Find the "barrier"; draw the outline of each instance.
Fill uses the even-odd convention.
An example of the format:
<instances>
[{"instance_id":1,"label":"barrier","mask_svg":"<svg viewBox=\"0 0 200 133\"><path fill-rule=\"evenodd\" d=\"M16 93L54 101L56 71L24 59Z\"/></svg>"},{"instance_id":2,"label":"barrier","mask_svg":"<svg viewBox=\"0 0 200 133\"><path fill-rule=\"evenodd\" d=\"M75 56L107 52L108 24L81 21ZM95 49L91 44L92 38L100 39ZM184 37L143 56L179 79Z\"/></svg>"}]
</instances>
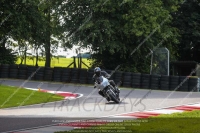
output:
<instances>
[{"instance_id":1,"label":"barrier","mask_svg":"<svg viewBox=\"0 0 200 133\"><path fill-rule=\"evenodd\" d=\"M87 74L87 84L94 84L94 82L92 81L93 73L94 75L94 70L92 69L88 69ZM81 68L81 70L82 70L82 69Z\"/></svg>"},{"instance_id":2,"label":"barrier","mask_svg":"<svg viewBox=\"0 0 200 133\"><path fill-rule=\"evenodd\" d=\"M8 75L9 73L9 78L19 78L18 75L18 69L19 71L18 65L14 65L16 64L12 65L9 65L9 71Z\"/></svg>"},{"instance_id":3,"label":"barrier","mask_svg":"<svg viewBox=\"0 0 200 133\"><path fill-rule=\"evenodd\" d=\"M142 74L141 77L142 75L141 80L141 88L146 89L146 88L150 88L150 74Z\"/></svg>"},{"instance_id":4,"label":"barrier","mask_svg":"<svg viewBox=\"0 0 200 133\"><path fill-rule=\"evenodd\" d=\"M69 83L71 80L71 68L64 68L62 69L61 82L64 82Z\"/></svg>"},{"instance_id":5,"label":"barrier","mask_svg":"<svg viewBox=\"0 0 200 133\"><path fill-rule=\"evenodd\" d=\"M130 72L124 72L123 75L123 80L122 85L125 87L130 87L131 85L132 77L132 73Z\"/></svg>"},{"instance_id":6,"label":"barrier","mask_svg":"<svg viewBox=\"0 0 200 133\"><path fill-rule=\"evenodd\" d=\"M41 67L36 69L39 71L36 72L34 76L35 76L35 80L43 81L44 79L44 74L45 76L44 70L45 72L45 67Z\"/></svg>"},{"instance_id":7,"label":"barrier","mask_svg":"<svg viewBox=\"0 0 200 133\"><path fill-rule=\"evenodd\" d=\"M5 78L26 79L30 80L47 81L52 81L68 83L93 84L92 78L93 74L94 74L93 69L89 69L69 68L56 67L52 68L44 67L39 67L24 65L15 65L1 64L0 67L0 78ZM106 70L107 72L112 74L111 79L115 81L116 84L120 83L122 87L140 88L143 89L166 90L187 91L200 91L200 78L187 76L175 76L157 75L143 74L139 73L125 72L120 71Z\"/></svg>"},{"instance_id":8,"label":"barrier","mask_svg":"<svg viewBox=\"0 0 200 133\"><path fill-rule=\"evenodd\" d=\"M140 73L132 73L131 87L136 88L141 88L141 80L142 74Z\"/></svg>"},{"instance_id":9,"label":"barrier","mask_svg":"<svg viewBox=\"0 0 200 133\"><path fill-rule=\"evenodd\" d=\"M18 78L21 79L26 79L27 75L27 66L25 65L19 65L18 68Z\"/></svg>"},{"instance_id":10,"label":"barrier","mask_svg":"<svg viewBox=\"0 0 200 133\"><path fill-rule=\"evenodd\" d=\"M53 78L52 76L52 81L59 82L63 81L62 80L62 67L54 67L53 74L52 73Z\"/></svg>"},{"instance_id":11,"label":"barrier","mask_svg":"<svg viewBox=\"0 0 200 133\"><path fill-rule=\"evenodd\" d=\"M9 78L9 65L7 64L2 64L0 70L1 68L1 78Z\"/></svg>"},{"instance_id":12,"label":"barrier","mask_svg":"<svg viewBox=\"0 0 200 133\"><path fill-rule=\"evenodd\" d=\"M160 80L160 88L163 90L171 90L169 89L170 85L170 77L165 75L161 75Z\"/></svg>"},{"instance_id":13,"label":"barrier","mask_svg":"<svg viewBox=\"0 0 200 133\"><path fill-rule=\"evenodd\" d=\"M150 75L150 88L153 89L157 90L160 89L160 81L161 75Z\"/></svg>"},{"instance_id":14,"label":"barrier","mask_svg":"<svg viewBox=\"0 0 200 133\"><path fill-rule=\"evenodd\" d=\"M71 71L71 83L79 83L79 77L80 69L74 68L72 68Z\"/></svg>"},{"instance_id":15,"label":"barrier","mask_svg":"<svg viewBox=\"0 0 200 133\"><path fill-rule=\"evenodd\" d=\"M87 84L87 82L89 79L90 78L91 80L91 77L88 77L87 70L88 69L80 69L79 79L79 83L82 84Z\"/></svg>"},{"instance_id":16,"label":"barrier","mask_svg":"<svg viewBox=\"0 0 200 133\"><path fill-rule=\"evenodd\" d=\"M200 78L198 78L197 89L198 93L200 90Z\"/></svg>"}]
</instances>

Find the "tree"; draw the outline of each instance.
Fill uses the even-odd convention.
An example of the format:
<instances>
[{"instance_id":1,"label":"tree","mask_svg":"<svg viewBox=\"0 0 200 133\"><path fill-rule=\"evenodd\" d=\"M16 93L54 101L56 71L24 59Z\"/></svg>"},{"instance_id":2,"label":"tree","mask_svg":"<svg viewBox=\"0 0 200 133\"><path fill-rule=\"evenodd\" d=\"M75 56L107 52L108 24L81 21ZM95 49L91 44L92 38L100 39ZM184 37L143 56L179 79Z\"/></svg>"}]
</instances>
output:
<instances>
[{"instance_id":1,"label":"tree","mask_svg":"<svg viewBox=\"0 0 200 133\"><path fill-rule=\"evenodd\" d=\"M22 15L20 15L18 11L20 11L22 6L21 7L20 2L14 1L7 1L3 0L1 1L0 2L0 12L1 10L0 17L0 39L1 55L0 59L1 58L0 62L3 63L13 64L16 60L16 56L13 54L12 53L12 49L7 47L6 44L8 41L10 37L14 36L15 32L16 31L21 31L17 28L18 24L19 26L21 21L22 23L24 19L23 19ZM18 21L19 19L20 21L20 22ZM17 34L15 35L20 35L18 34ZM16 25L16 29L15 27Z\"/></svg>"},{"instance_id":2,"label":"tree","mask_svg":"<svg viewBox=\"0 0 200 133\"><path fill-rule=\"evenodd\" d=\"M176 38L178 34L177 35L176 29L170 25L172 18L170 14L171 13L177 10L179 1L175 0L163 3L161 0L145 1L139 1L127 0L119 1L111 0L107 1L101 0L96 1L82 0L69 0L61 6L61 14L67 14L63 18L65 23L66 31L65 37L68 41L67 45L72 44L77 45L81 44L85 47L91 45L94 53L91 58L95 59L93 66L97 66L95 65L103 66L107 69L115 69L115 67L121 64L121 70L126 70L138 72L149 72L150 59L143 58L150 52L148 48L153 48L159 42L164 39L167 40L162 44L170 49L173 49L173 44L178 42ZM137 48L138 44L139 46L145 38L149 38L144 43L144 44ZM152 36L148 37L150 34L154 34ZM137 49L135 53L133 49Z\"/></svg>"},{"instance_id":3,"label":"tree","mask_svg":"<svg viewBox=\"0 0 200 133\"><path fill-rule=\"evenodd\" d=\"M16 55L12 52L12 49L7 48L0 46L0 64L15 64L15 62L17 59Z\"/></svg>"},{"instance_id":4,"label":"tree","mask_svg":"<svg viewBox=\"0 0 200 133\"><path fill-rule=\"evenodd\" d=\"M40 11L43 15L45 20L46 29L43 31L45 35L44 42L43 42L44 44L46 60L45 65L46 67L50 67L51 63L51 58L52 52L55 52L62 37L63 32L67 31L62 26L61 22L62 24L61 18L62 20L62 15L60 15L58 10L61 4L62 6L63 0L58 0L56 1L42 1L39 7Z\"/></svg>"},{"instance_id":5,"label":"tree","mask_svg":"<svg viewBox=\"0 0 200 133\"><path fill-rule=\"evenodd\" d=\"M58 44L58 40L54 39L57 35L61 34L60 31L60 25L59 27L60 20L59 16L56 11L57 7L62 0L53 1L35 0L27 0L19 1L15 0L11 1L6 1L4 0L0 2L1 16L0 15L1 20L4 20L2 24L1 25L0 35L0 39L3 40L1 44L4 47L7 42L7 38L11 38L16 41L27 42L31 45L32 48L34 48L38 49L38 47L43 46L45 49L46 61L45 66L50 67L50 63L51 53L51 47L53 44L55 48ZM18 43L19 47L24 47L23 43ZM6 17L9 16L11 17Z\"/></svg>"},{"instance_id":6,"label":"tree","mask_svg":"<svg viewBox=\"0 0 200 133\"><path fill-rule=\"evenodd\" d=\"M0 17L2 21L1 25L0 36L1 41L0 44L2 47L6 48L6 42L11 48L13 47L12 43L8 43L8 38L12 38L14 41L23 42L32 42L30 43L36 42L41 45L45 37L43 32L46 28L45 22L41 13L39 12L38 7L39 2L38 0L34 0L30 1L29 0L17 1L18 0L8 1L3 0L0 2L1 8L1 13ZM23 49L25 50L27 46L22 43L18 43L18 47ZM26 57L26 51L24 56Z\"/></svg>"},{"instance_id":7,"label":"tree","mask_svg":"<svg viewBox=\"0 0 200 133\"><path fill-rule=\"evenodd\" d=\"M173 20L173 25L178 28L180 34L179 41L180 39L180 43L178 46L178 53L177 55L179 60L185 61L189 61L190 60L200 62L200 20L200 13L199 15L200 9L200 1L198 0L194 0L190 1L186 1L177 12L173 15L174 21Z\"/></svg>"}]
</instances>

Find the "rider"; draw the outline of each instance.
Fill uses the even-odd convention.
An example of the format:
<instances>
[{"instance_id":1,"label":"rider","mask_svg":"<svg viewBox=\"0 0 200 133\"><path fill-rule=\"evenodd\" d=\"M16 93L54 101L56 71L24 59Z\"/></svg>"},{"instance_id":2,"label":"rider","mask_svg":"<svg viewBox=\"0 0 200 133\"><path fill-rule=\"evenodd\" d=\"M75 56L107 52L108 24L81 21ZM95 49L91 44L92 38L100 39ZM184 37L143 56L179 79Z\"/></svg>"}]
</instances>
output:
<instances>
[{"instance_id":1,"label":"rider","mask_svg":"<svg viewBox=\"0 0 200 133\"><path fill-rule=\"evenodd\" d=\"M100 77L98 76L103 76L108 79L108 77L109 79L111 75L109 74L105 71L100 71L102 70L98 67L97 66L94 70L93 80L96 81L96 78ZM120 93L120 91L117 87L114 81L113 80L109 80L110 84L115 88L118 93ZM105 96L101 90L99 90L99 94L104 97L105 97ZM108 101L111 101L109 100L111 99L107 98Z\"/></svg>"}]
</instances>

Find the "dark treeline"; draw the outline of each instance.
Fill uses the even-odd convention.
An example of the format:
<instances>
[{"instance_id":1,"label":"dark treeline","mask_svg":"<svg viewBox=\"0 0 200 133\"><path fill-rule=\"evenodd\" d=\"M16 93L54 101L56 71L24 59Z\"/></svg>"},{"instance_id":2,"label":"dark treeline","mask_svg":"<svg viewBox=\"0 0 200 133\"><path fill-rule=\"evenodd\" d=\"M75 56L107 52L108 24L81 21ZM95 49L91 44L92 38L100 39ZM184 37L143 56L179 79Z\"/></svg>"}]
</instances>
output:
<instances>
[{"instance_id":1,"label":"dark treeline","mask_svg":"<svg viewBox=\"0 0 200 133\"><path fill-rule=\"evenodd\" d=\"M33 53L27 53L27 49L33 49L36 53L36 60L40 56L44 57L46 62L45 66L49 67L51 63L50 61L60 44L64 48L68 49L76 45L80 46L80 49L90 47L92 56L91 57L94 61L92 67L97 66L97 65L105 69L114 69L119 65L121 65L119 70L148 73L150 68L151 56L147 56L151 51L161 47L166 47L170 52L170 60L173 61L179 60L183 61L187 60L200 62L200 1L198 0L185 1L175 0L166 1L160 0L145 1L125 0L120 0L116 2L115 0L97 0L93 1L89 0L0 0L0 64L11 64L15 62L16 58L15 54L11 48L17 48L19 56L26 58L27 54L29 56Z\"/></svg>"}]
</instances>

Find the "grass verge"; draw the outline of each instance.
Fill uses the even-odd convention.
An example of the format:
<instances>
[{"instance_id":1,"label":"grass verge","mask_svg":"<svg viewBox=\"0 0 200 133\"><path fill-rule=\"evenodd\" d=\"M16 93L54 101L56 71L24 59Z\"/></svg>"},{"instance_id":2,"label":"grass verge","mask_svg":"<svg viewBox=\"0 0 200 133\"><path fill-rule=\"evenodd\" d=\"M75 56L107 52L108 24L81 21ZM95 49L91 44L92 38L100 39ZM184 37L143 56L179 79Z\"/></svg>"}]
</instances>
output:
<instances>
[{"instance_id":1,"label":"grass verge","mask_svg":"<svg viewBox=\"0 0 200 133\"><path fill-rule=\"evenodd\" d=\"M52 68L55 67L66 67L72 63L73 62L73 58L61 58L61 57L57 59L56 58L52 58L51 60L51 64L50 64ZM30 65L35 66L36 60L36 58L35 58L32 60L28 58L26 60L26 65ZM90 67L91 67L91 65L92 61L84 58L81 60L87 65ZM45 66L45 61L43 60L39 60L38 62L38 66ZM16 64L20 64L21 63L21 59L19 58L17 58ZM88 69L88 67L83 64L82 63L82 68ZM78 67L78 59L76 59L76 64ZM75 66L71 65L70 68L72 68ZM23 61L22 64L25 64L25 61Z\"/></svg>"},{"instance_id":2,"label":"grass verge","mask_svg":"<svg viewBox=\"0 0 200 133\"><path fill-rule=\"evenodd\" d=\"M63 97L58 95L42 92L37 91L29 90L22 88L12 87L10 86L0 85L0 108L16 107L19 106L29 105L43 103L51 102L56 101L63 100ZM13 97L10 97L11 96Z\"/></svg>"},{"instance_id":3,"label":"grass verge","mask_svg":"<svg viewBox=\"0 0 200 133\"><path fill-rule=\"evenodd\" d=\"M176 113L168 115L161 115L156 117L152 117L147 119L124 120L123 122L112 122L108 124L104 125L91 127L90 128L80 129L76 129L71 131L59 132L56 133L60 133L69 133L67 132L76 133L84 132L107 133L114 133L118 132L125 133L200 133L200 111L192 111L190 112Z\"/></svg>"}]
</instances>

